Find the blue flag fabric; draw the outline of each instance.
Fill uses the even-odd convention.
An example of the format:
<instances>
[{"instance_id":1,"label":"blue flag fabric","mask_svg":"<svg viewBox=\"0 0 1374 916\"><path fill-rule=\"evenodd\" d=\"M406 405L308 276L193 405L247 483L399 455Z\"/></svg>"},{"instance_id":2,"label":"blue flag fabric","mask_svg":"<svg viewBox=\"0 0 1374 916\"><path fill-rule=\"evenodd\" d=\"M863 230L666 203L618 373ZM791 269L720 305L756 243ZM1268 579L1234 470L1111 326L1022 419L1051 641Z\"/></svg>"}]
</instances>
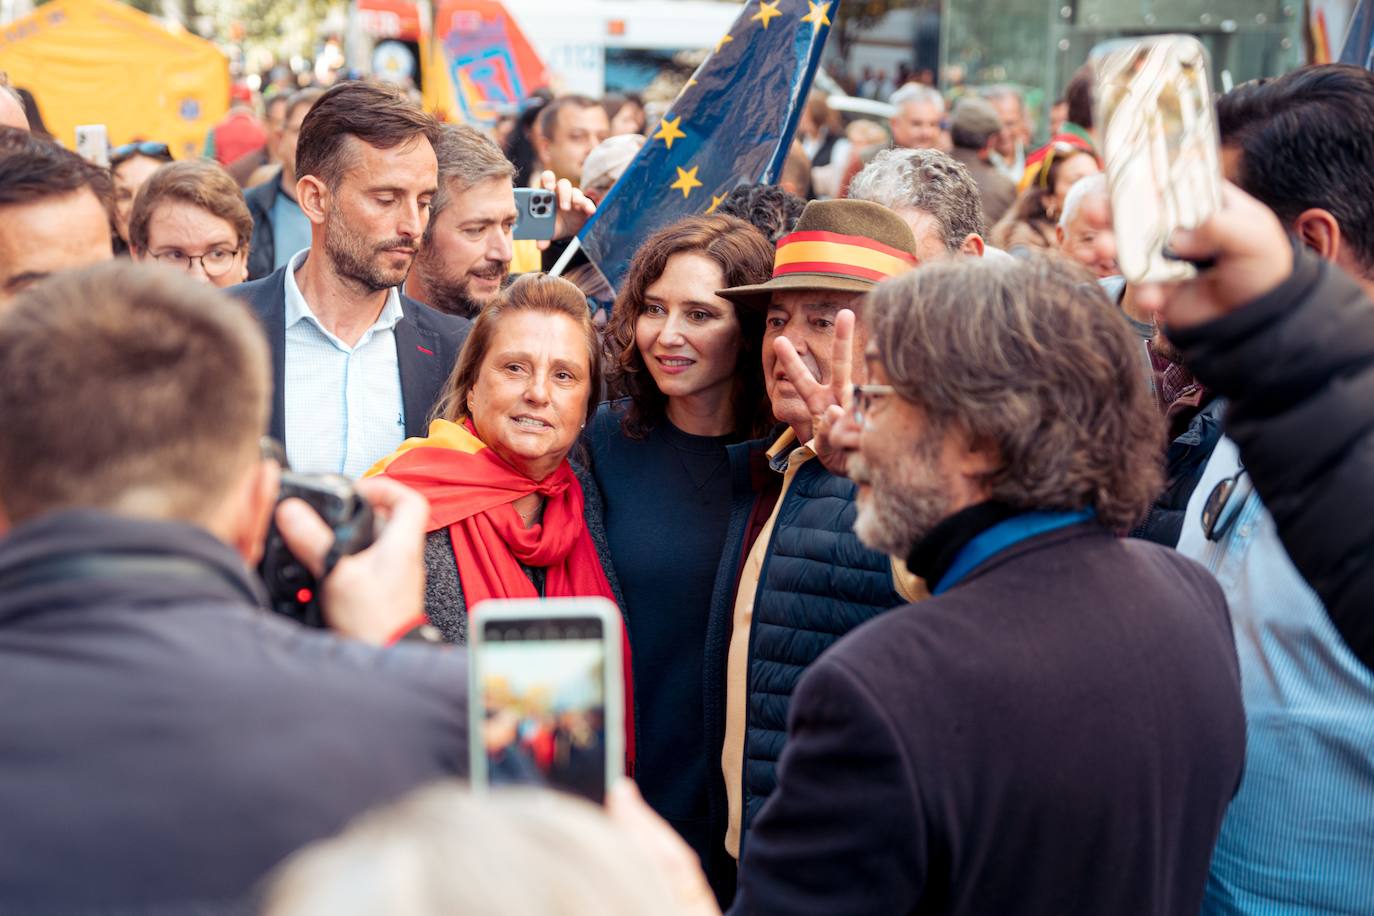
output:
<instances>
[{"instance_id":1,"label":"blue flag fabric","mask_svg":"<svg viewBox=\"0 0 1374 916\"><path fill-rule=\"evenodd\" d=\"M1374 0L1358 0L1350 22L1339 59L1339 63L1352 64L1368 69L1374 69Z\"/></svg>"},{"instance_id":2,"label":"blue flag fabric","mask_svg":"<svg viewBox=\"0 0 1374 916\"><path fill-rule=\"evenodd\" d=\"M840 0L751 0L689 81L662 120L648 128L648 140L578 235L583 250L617 291L640 244L653 232L686 216L712 212L732 189L741 184L773 183L781 171Z\"/></svg>"}]
</instances>

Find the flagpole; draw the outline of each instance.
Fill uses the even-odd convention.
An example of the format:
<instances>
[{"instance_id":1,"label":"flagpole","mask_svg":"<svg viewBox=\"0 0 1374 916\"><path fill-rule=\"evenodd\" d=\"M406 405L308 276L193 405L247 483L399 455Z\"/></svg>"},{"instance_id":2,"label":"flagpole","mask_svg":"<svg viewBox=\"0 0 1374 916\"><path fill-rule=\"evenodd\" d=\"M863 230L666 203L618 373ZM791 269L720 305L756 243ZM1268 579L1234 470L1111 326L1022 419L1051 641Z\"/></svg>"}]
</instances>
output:
<instances>
[{"instance_id":1,"label":"flagpole","mask_svg":"<svg viewBox=\"0 0 1374 916\"><path fill-rule=\"evenodd\" d=\"M559 277L572 259L581 249L580 237L574 236L570 243L553 266L548 272L548 276Z\"/></svg>"}]
</instances>

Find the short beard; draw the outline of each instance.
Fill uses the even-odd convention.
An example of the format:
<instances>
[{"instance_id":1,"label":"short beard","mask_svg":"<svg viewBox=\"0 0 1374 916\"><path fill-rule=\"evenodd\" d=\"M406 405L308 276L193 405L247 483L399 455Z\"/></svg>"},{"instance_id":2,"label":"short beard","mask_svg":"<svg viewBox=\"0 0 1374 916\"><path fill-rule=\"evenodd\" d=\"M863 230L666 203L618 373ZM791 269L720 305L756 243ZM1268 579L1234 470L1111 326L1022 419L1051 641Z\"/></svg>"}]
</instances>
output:
<instances>
[{"instance_id":1,"label":"short beard","mask_svg":"<svg viewBox=\"0 0 1374 916\"><path fill-rule=\"evenodd\" d=\"M889 470L873 465L856 454L849 459L849 473L852 478L869 486L868 498L861 504L854 526L855 533L867 547L884 554L903 559L942 521L951 514L949 488L938 472L938 453L943 436L927 434L896 467Z\"/></svg>"},{"instance_id":2,"label":"short beard","mask_svg":"<svg viewBox=\"0 0 1374 916\"><path fill-rule=\"evenodd\" d=\"M397 271L384 268L376 262L377 256L386 249L400 247L417 247L420 242L397 237L369 248L367 241L350 230L336 208L327 217L325 237L325 252L332 264L337 275L355 283L372 293L380 292L401 285L410 267Z\"/></svg>"},{"instance_id":3,"label":"short beard","mask_svg":"<svg viewBox=\"0 0 1374 916\"><path fill-rule=\"evenodd\" d=\"M474 319L490 299L477 299L470 294L471 282L468 275L454 281L443 275L443 265L432 264L426 254L430 250L427 246L422 248L414 267L423 280L430 300L424 304L446 313L468 319ZM509 271L509 263L500 264L501 278L505 281Z\"/></svg>"},{"instance_id":4,"label":"short beard","mask_svg":"<svg viewBox=\"0 0 1374 916\"><path fill-rule=\"evenodd\" d=\"M1168 338L1164 331L1157 326L1154 336L1150 343L1151 349L1157 356L1173 364L1183 364L1183 357L1179 350Z\"/></svg>"}]
</instances>

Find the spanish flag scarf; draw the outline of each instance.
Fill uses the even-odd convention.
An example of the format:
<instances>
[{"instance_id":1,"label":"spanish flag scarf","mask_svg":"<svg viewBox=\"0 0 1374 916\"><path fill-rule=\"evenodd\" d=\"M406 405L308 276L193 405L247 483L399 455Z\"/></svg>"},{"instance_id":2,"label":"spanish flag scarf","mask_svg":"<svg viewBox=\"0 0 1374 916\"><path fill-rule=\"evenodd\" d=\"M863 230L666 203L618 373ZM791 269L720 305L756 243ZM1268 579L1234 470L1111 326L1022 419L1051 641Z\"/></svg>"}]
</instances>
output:
<instances>
[{"instance_id":1,"label":"spanish flag scarf","mask_svg":"<svg viewBox=\"0 0 1374 916\"><path fill-rule=\"evenodd\" d=\"M431 513L428 531L449 529L463 593L468 609L487 599L540 597L522 566L546 569L544 597L603 597L615 604L615 598L585 523L583 491L567 460L542 481L533 481L512 468L478 438L470 421L460 424L434 419L427 437L406 439L396 451L373 466L365 476L384 475L417 490L429 499ZM632 667L628 637L622 627L627 768L633 773L634 731ZM526 528L513 503L520 498L536 491L546 498L542 522Z\"/></svg>"}]
</instances>

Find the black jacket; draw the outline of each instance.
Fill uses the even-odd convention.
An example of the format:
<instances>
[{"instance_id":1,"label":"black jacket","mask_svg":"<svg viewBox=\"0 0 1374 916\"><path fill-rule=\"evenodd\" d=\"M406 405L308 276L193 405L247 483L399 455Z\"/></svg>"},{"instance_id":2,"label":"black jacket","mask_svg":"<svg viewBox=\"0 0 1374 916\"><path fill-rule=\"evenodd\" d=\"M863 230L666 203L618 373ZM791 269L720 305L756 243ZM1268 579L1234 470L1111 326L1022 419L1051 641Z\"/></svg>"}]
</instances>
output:
<instances>
[{"instance_id":1,"label":"black jacket","mask_svg":"<svg viewBox=\"0 0 1374 916\"><path fill-rule=\"evenodd\" d=\"M297 847L340 830L353 816L434 779L466 773L466 663L462 652L419 645L378 649L294 624L261 608L258 586L238 555L202 529L185 524L135 520L86 510L56 513L16 527L0 544L0 883L0 913L39 916L50 913L224 913L244 911L255 883Z\"/></svg>"},{"instance_id":2,"label":"black jacket","mask_svg":"<svg viewBox=\"0 0 1374 916\"><path fill-rule=\"evenodd\" d=\"M275 245L271 213L277 196L280 192L280 172L269 180L244 191L244 198L253 219L253 228L247 265L249 281L256 280L268 276L274 271L275 255Z\"/></svg>"},{"instance_id":3,"label":"black jacket","mask_svg":"<svg viewBox=\"0 0 1374 916\"><path fill-rule=\"evenodd\" d=\"M1359 287L1337 268L1305 252L1299 252L1292 276L1275 290L1226 317L1192 329L1168 332L1197 378L1230 401L1226 426L1296 568L1317 592L1346 643L1364 664L1374 669L1374 309Z\"/></svg>"},{"instance_id":4,"label":"black jacket","mask_svg":"<svg viewBox=\"0 0 1374 916\"><path fill-rule=\"evenodd\" d=\"M832 646L803 676L793 699L777 789L756 820L744 849L734 914L882 916L942 914L1173 916L1198 912L1220 822L1240 779L1246 740L1237 662L1224 595L1202 567L1157 544L1115 537L1092 521L1033 536L986 559L949 591L873 618Z\"/></svg>"},{"instance_id":5,"label":"black jacket","mask_svg":"<svg viewBox=\"0 0 1374 916\"><path fill-rule=\"evenodd\" d=\"M400 299L404 316L394 329L402 390L406 437L422 436L427 429L430 411L439 398L469 330L469 323L466 319L441 313L401 294ZM249 305L258 316L270 344L273 362L273 401L268 434L285 444L285 273L288 268L283 267L265 278L233 287L228 291Z\"/></svg>"},{"instance_id":6,"label":"black jacket","mask_svg":"<svg viewBox=\"0 0 1374 916\"><path fill-rule=\"evenodd\" d=\"M1185 430L1169 444L1165 457L1165 485L1145 517L1130 534L1169 547L1176 547L1180 539L1188 505L1198 482L1204 474L1209 459L1222 435L1221 430L1225 399L1215 397L1194 416Z\"/></svg>"}]
</instances>

